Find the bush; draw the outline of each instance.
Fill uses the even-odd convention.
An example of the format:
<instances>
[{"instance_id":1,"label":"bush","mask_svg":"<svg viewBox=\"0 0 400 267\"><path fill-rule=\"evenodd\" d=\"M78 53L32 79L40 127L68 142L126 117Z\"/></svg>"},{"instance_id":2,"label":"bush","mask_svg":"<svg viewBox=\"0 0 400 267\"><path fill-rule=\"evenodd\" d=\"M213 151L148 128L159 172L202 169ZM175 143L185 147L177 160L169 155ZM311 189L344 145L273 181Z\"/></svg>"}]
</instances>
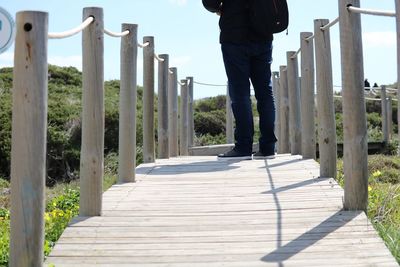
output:
<instances>
[{"instance_id":1,"label":"bush","mask_svg":"<svg viewBox=\"0 0 400 267\"><path fill-rule=\"evenodd\" d=\"M226 96L224 95L219 95L221 96L205 98L194 102L194 109L195 113L200 112L209 112L217 110L225 110L226 108Z\"/></svg>"},{"instance_id":2,"label":"bush","mask_svg":"<svg viewBox=\"0 0 400 267\"><path fill-rule=\"evenodd\" d=\"M225 144L226 142L226 136L223 132L222 134L214 135L207 134L203 135L196 136L194 142L196 147L197 146L205 146L212 145Z\"/></svg>"},{"instance_id":3,"label":"bush","mask_svg":"<svg viewBox=\"0 0 400 267\"><path fill-rule=\"evenodd\" d=\"M196 112L194 115L194 122L195 132L200 135L204 135L209 134L213 136L221 134L221 133L225 133L225 112L220 110L214 110L216 111L206 112Z\"/></svg>"}]
</instances>

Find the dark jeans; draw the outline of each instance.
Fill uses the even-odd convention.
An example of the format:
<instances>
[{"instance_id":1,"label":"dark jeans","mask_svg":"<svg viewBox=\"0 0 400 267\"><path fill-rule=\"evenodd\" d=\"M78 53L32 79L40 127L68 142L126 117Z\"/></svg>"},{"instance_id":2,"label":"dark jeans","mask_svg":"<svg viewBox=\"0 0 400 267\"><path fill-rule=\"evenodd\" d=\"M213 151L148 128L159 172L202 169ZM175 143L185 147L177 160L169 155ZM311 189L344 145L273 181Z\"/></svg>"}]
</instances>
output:
<instances>
[{"instance_id":1,"label":"dark jeans","mask_svg":"<svg viewBox=\"0 0 400 267\"><path fill-rule=\"evenodd\" d=\"M275 109L274 98L272 90L271 81L272 45L272 41L265 43L248 43L242 44L226 43L222 43L221 46L229 87L232 108L236 123L235 134L235 148L241 152L246 153L251 153L252 149L254 130L254 126L250 95L250 80L253 85L257 102L257 108L259 115L260 137L259 142L260 146L260 150L264 153L272 154L275 149L275 143L277 140L274 133Z\"/></svg>"}]
</instances>

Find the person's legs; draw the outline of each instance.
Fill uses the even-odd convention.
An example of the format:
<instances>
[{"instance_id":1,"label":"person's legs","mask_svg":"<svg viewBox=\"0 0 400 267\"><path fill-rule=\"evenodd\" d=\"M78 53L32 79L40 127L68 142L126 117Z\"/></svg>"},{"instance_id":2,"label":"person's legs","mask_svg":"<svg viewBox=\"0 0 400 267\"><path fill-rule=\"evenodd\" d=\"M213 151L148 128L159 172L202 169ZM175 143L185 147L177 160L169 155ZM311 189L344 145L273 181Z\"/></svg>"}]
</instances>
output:
<instances>
[{"instance_id":1,"label":"person's legs","mask_svg":"<svg viewBox=\"0 0 400 267\"><path fill-rule=\"evenodd\" d=\"M230 96L232 105L232 109L235 119L236 126L235 131L235 149L242 153L251 155L252 149L254 131L253 118L250 95L250 83L249 79L250 73L250 64L247 44L239 44L223 43L221 46L226 72L228 79Z\"/></svg>"},{"instance_id":2,"label":"person's legs","mask_svg":"<svg viewBox=\"0 0 400 267\"><path fill-rule=\"evenodd\" d=\"M252 50L250 68L250 77L254 88L257 101L257 107L259 114L260 140L259 138L260 153L261 152L266 155L273 155L275 150L275 143L277 140L274 133L275 113L275 106L273 93L271 83L271 69L270 69L272 61L272 41L265 44L261 43L252 44Z\"/></svg>"}]
</instances>

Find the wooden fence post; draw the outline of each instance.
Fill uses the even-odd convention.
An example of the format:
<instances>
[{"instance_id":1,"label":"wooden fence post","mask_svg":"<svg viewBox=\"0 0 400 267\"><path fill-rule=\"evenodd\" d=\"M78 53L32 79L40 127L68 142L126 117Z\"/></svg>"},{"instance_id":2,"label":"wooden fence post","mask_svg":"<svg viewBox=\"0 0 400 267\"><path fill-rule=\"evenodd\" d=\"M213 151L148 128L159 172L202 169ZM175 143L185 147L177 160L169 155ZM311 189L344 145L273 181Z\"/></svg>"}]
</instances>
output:
<instances>
[{"instance_id":1,"label":"wooden fence post","mask_svg":"<svg viewBox=\"0 0 400 267\"><path fill-rule=\"evenodd\" d=\"M119 128L119 166L118 171L120 183L131 182L135 182L136 152L136 116L137 86L137 49L138 51L137 33L138 25L132 24L122 24L122 32L128 30L129 34L121 38L121 81L120 85Z\"/></svg>"},{"instance_id":2,"label":"wooden fence post","mask_svg":"<svg viewBox=\"0 0 400 267\"><path fill-rule=\"evenodd\" d=\"M315 88L314 83L315 83L314 74L314 41L306 39L314 34L310 32L303 32L300 34L301 44L301 111L302 133L302 155L304 159L316 159L316 145L315 122L315 101L314 103L315 96L314 92Z\"/></svg>"},{"instance_id":3,"label":"wooden fence post","mask_svg":"<svg viewBox=\"0 0 400 267\"><path fill-rule=\"evenodd\" d=\"M275 121L275 134L278 138L277 147L277 151L279 151L280 141L279 143L280 131L280 101L279 90L280 92L279 85L279 72L273 72L272 75L273 93L274 93L275 107L276 112Z\"/></svg>"},{"instance_id":4,"label":"wooden fence post","mask_svg":"<svg viewBox=\"0 0 400 267\"><path fill-rule=\"evenodd\" d=\"M148 36L143 38L143 43L148 43L148 45L143 48L143 159L144 163L151 163L155 162L155 140L154 117L154 89L155 85L154 62L154 37Z\"/></svg>"},{"instance_id":5,"label":"wooden fence post","mask_svg":"<svg viewBox=\"0 0 400 267\"><path fill-rule=\"evenodd\" d=\"M388 97L387 108L387 117L388 137L388 141L390 141L392 137L393 127L393 112L392 101L392 97L390 96Z\"/></svg>"},{"instance_id":6,"label":"wooden fence post","mask_svg":"<svg viewBox=\"0 0 400 267\"><path fill-rule=\"evenodd\" d=\"M232 110L231 101L229 93L229 84L227 85L226 100L226 135L227 143L229 144L233 144L234 142L234 119Z\"/></svg>"},{"instance_id":7,"label":"wooden fence post","mask_svg":"<svg viewBox=\"0 0 400 267\"><path fill-rule=\"evenodd\" d=\"M169 78L168 93L168 110L169 116L168 120L169 126L168 125L169 133L169 151L171 157L176 157L179 155L178 126L178 89L177 85L178 79L177 68L173 67L175 68L170 68Z\"/></svg>"},{"instance_id":8,"label":"wooden fence post","mask_svg":"<svg viewBox=\"0 0 400 267\"><path fill-rule=\"evenodd\" d=\"M360 0L339 0L340 34L341 54L342 76L343 110L344 144L344 175L345 179L344 206L344 210L366 210L368 201L368 170L367 166L368 146L365 99L364 94L363 55L361 29L361 18L359 14L349 12L347 8L349 4L355 7L360 7Z\"/></svg>"},{"instance_id":9,"label":"wooden fence post","mask_svg":"<svg viewBox=\"0 0 400 267\"><path fill-rule=\"evenodd\" d=\"M396 19L397 45L397 101L397 118L398 126L400 126L400 1L396 0L395 3ZM400 140L400 128L398 128L398 140ZM398 149L398 155L400 155L400 146Z\"/></svg>"},{"instance_id":10,"label":"wooden fence post","mask_svg":"<svg viewBox=\"0 0 400 267\"><path fill-rule=\"evenodd\" d=\"M387 144L389 140L388 120L388 110L387 103L388 103L387 99L386 90L386 86L382 86L381 89L381 102L382 118L382 122L383 140L385 144Z\"/></svg>"},{"instance_id":11,"label":"wooden fence post","mask_svg":"<svg viewBox=\"0 0 400 267\"><path fill-rule=\"evenodd\" d=\"M158 66L158 158L163 159L169 158L168 123L168 79L169 61L169 57L166 53L158 56L164 61L159 61Z\"/></svg>"},{"instance_id":12,"label":"wooden fence post","mask_svg":"<svg viewBox=\"0 0 400 267\"><path fill-rule=\"evenodd\" d=\"M336 178L337 150L336 128L334 104L333 87L332 62L330 36L329 28L322 30L321 27L328 24L330 20L324 19L316 19L314 22L315 48L316 62L317 92L318 112L318 137L320 166L320 176Z\"/></svg>"},{"instance_id":13,"label":"wooden fence post","mask_svg":"<svg viewBox=\"0 0 400 267\"><path fill-rule=\"evenodd\" d=\"M301 122L300 99L299 81L298 64L298 59L296 55L294 58L295 52L290 50L287 54L287 75L289 98L289 103L290 107L289 112L289 134L291 150L291 155L301 155Z\"/></svg>"},{"instance_id":14,"label":"wooden fence post","mask_svg":"<svg viewBox=\"0 0 400 267\"><path fill-rule=\"evenodd\" d=\"M181 80L181 101L180 106L181 104L180 113L180 155L183 156L187 156L188 154L188 89L187 80Z\"/></svg>"},{"instance_id":15,"label":"wooden fence post","mask_svg":"<svg viewBox=\"0 0 400 267\"><path fill-rule=\"evenodd\" d=\"M193 77L187 77L188 85L188 102L189 100L188 107L188 125L189 129L188 144L189 147L193 147L194 143L195 134L194 127L194 112L193 108L194 98L193 100L194 94L193 90L194 88L194 81Z\"/></svg>"},{"instance_id":16,"label":"wooden fence post","mask_svg":"<svg viewBox=\"0 0 400 267\"><path fill-rule=\"evenodd\" d=\"M280 94L280 130L280 137L278 137L279 144L278 147L278 154L290 153L290 149L289 128L289 97L288 93L287 72L287 66L280 66L280 80L279 84Z\"/></svg>"},{"instance_id":17,"label":"wooden fence post","mask_svg":"<svg viewBox=\"0 0 400 267\"><path fill-rule=\"evenodd\" d=\"M104 169L104 37L103 10L100 8L91 7L83 9L83 21L92 15L95 19L95 22L89 25L82 33L83 43L83 68L82 72L83 78L82 115L82 137L80 167L80 216L101 216L103 188L102 186Z\"/></svg>"},{"instance_id":18,"label":"wooden fence post","mask_svg":"<svg viewBox=\"0 0 400 267\"><path fill-rule=\"evenodd\" d=\"M11 209L10 260L10 267L29 266L43 266L44 225L46 158L47 112L47 95L48 79L47 54L48 14L44 12L21 11L17 13L16 20L17 29L14 58L13 87L11 168Z\"/></svg>"}]
</instances>

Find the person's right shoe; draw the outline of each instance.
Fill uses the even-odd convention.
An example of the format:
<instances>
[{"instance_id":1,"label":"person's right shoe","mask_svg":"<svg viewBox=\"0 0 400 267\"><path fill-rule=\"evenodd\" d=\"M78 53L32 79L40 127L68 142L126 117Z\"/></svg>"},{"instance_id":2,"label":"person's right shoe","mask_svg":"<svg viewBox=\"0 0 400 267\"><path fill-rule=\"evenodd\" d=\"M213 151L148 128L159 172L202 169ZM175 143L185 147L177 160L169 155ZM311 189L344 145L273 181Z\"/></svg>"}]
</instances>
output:
<instances>
[{"instance_id":1,"label":"person's right shoe","mask_svg":"<svg viewBox=\"0 0 400 267\"><path fill-rule=\"evenodd\" d=\"M264 153L261 151L259 151L254 154L253 155L253 159L257 160L258 159L273 159L275 158L275 154L274 152L272 153Z\"/></svg>"},{"instance_id":2,"label":"person's right shoe","mask_svg":"<svg viewBox=\"0 0 400 267\"><path fill-rule=\"evenodd\" d=\"M237 151L234 147L233 149L229 151L222 154L219 154L218 157L219 160L251 160L252 158L252 154L250 153L243 153L239 151Z\"/></svg>"}]
</instances>

